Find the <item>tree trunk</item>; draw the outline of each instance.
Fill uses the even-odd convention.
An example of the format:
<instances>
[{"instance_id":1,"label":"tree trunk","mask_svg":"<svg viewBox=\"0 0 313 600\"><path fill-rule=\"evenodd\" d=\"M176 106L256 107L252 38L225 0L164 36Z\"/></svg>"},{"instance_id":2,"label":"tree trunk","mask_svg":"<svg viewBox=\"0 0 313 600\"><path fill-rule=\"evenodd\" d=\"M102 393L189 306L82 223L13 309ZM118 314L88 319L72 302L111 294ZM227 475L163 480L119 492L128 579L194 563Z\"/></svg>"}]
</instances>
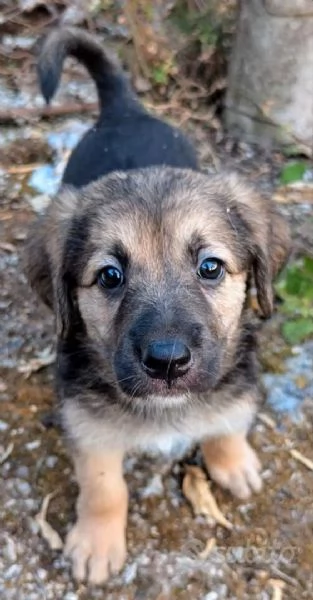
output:
<instances>
[{"instance_id":1,"label":"tree trunk","mask_svg":"<svg viewBox=\"0 0 313 600\"><path fill-rule=\"evenodd\" d=\"M240 0L238 18L237 31L230 63L228 89L225 112L225 122L228 129L234 134L249 141L258 143L265 147L286 145L309 156L313 156L313 0Z\"/></svg>"}]
</instances>

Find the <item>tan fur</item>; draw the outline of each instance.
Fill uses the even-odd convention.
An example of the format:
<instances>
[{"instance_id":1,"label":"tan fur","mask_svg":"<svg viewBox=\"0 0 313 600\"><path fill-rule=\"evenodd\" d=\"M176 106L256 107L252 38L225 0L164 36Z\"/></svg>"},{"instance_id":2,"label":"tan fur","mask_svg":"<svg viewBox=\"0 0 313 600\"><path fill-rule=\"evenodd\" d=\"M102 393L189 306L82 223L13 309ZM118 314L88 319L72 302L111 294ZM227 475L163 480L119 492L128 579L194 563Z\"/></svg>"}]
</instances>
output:
<instances>
[{"instance_id":1,"label":"tan fur","mask_svg":"<svg viewBox=\"0 0 313 600\"><path fill-rule=\"evenodd\" d=\"M74 577L78 580L87 580L93 584L102 583L112 574L120 570L126 557L126 524L128 497L127 488L123 477L122 468L123 456L121 452L109 452L101 454L83 450L74 460L77 480L80 490L77 506L77 522L67 536L65 553L72 559Z\"/></svg>"},{"instance_id":2,"label":"tan fur","mask_svg":"<svg viewBox=\"0 0 313 600\"><path fill-rule=\"evenodd\" d=\"M237 497L244 499L250 496L251 491L257 492L262 488L262 482L259 473L261 467L258 458L246 439L245 432L241 432L238 434L224 436L208 440L202 444L202 451L206 466L212 478L223 487L229 490Z\"/></svg>"},{"instance_id":3,"label":"tan fur","mask_svg":"<svg viewBox=\"0 0 313 600\"><path fill-rule=\"evenodd\" d=\"M153 301L164 299L167 292L167 285L164 279L164 262L177 265L176 272L181 274L179 282L183 287L186 283L184 272L185 248L195 230L211 243L202 251L203 256L212 255L224 260L232 271L227 277L219 289L203 291L216 314L216 322L231 341L238 326L238 321L245 298L245 288L247 273L241 272L235 254L231 251L229 243L229 234L223 234L224 225L214 206L215 194L220 193L221 182L217 180L210 188L211 202L208 208L206 206L208 199L201 185L185 195L180 192L169 198L169 209L164 211L162 230L158 230L148 217L133 211L126 212L111 223L108 232L107 219L100 216L91 233L91 238L97 241L98 250L92 255L82 276L84 286L89 286L96 270L104 264L106 258L104 249L109 247L111 242L117 238L121 241L130 254L133 264L141 269L142 286L147 299ZM117 306L108 307L99 288L87 289L81 288L78 292L79 305L81 313L90 333L96 340L108 334ZM189 173L190 184L197 184L198 174ZM236 245L235 235L232 243ZM203 183L202 175L199 183Z\"/></svg>"},{"instance_id":4,"label":"tan fur","mask_svg":"<svg viewBox=\"0 0 313 600\"><path fill-rule=\"evenodd\" d=\"M214 299L214 310L217 322L219 323L222 330L230 341L233 339L234 335L238 333L238 324L243 304L244 304L246 295L246 287L247 273L239 273L234 275L230 275L226 277L223 289L217 289Z\"/></svg>"}]
</instances>

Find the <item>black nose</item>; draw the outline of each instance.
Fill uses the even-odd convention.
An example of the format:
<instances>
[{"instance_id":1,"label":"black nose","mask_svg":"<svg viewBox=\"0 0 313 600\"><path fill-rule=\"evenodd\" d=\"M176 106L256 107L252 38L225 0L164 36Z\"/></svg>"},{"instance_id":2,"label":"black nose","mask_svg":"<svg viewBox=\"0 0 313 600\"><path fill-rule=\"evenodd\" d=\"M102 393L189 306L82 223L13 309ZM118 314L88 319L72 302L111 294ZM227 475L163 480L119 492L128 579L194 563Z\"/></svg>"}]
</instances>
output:
<instances>
[{"instance_id":1,"label":"black nose","mask_svg":"<svg viewBox=\"0 0 313 600\"><path fill-rule=\"evenodd\" d=\"M189 369L191 361L191 356L189 348L183 343L177 340L158 340L150 343L143 354L142 361L145 369L151 377L168 380L169 381L184 375Z\"/></svg>"}]
</instances>

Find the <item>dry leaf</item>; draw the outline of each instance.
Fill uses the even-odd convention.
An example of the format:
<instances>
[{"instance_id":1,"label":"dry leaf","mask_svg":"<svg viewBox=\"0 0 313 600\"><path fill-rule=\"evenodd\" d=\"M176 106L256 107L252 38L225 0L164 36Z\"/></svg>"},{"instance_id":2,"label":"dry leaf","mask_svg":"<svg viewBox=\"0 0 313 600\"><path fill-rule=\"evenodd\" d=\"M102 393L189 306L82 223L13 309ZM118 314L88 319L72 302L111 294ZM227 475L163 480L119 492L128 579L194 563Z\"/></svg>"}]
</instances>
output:
<instances>
[{"instance_id":1,"label":"dry leaf","mask_svg":"<svg viewBox=\"0 0 313 600\"><path fill-rule=\"evenodd\" d=\"M207 558L212 551L216 545L216 538L210 538L207 542L205 548L199 553L198 557L204 560L207 559Z\"/></svg>"},{"instance_id":2,"label":"dry leaf","mask_svg":"<svg viewBox=\"0 0 313 600\"><path fill-rule=\"evenodd\" d=\"M0 245L0 249L6 251L10 253L13 253L17 251L16 246L13 245L13 244L5 242L1 242Z\"/></svg>"},{"instance_id":3,"label":"dry leaf","mask_svg":"<svg viewBox=\"0 0 313 600\"><path fill-rule=\"evenodd\" d=\"M12 212L6 211L7 212L2 212L0 215L0 221L3 221L10 220L14 217L13 216Z\"/></svg>"},{"instance_id":4,"label":"dry leaf","mask_svg":"<svg viewBox=\"0 0 313 600\"><path fill-rule=\"evenodd\" d=\"M310 459L306 457L299 451L295 449L291 449L290 452L291 456L296 460L308 468L308 469L313 471L313 461Z\"/></svg>"},{"instance_id":5,"label":"dry leaf","mask_svg":"<svg viewBox=\"0 0 313 600\"><path fill-rule=\"evenodd\" d=\"M278 203L286 204L293 203L313 203L313 184L310 182L306 182L300 181L291 183L286 186L279 187L273 196L273 200Z\"/></svg>"},{"instance_id":6,"label":"dry leaf","mask_svg":"<svg viewBox=\"0 0 313 600\"><path fill-rule=\"evenodd\" d=\"M282 600L283 596L283 590L285 586L285 582L279 579L275 579L271 578L273 579L269 579L268 583L271 585L273 591L271 600Z\"/></svg>"},{"instance_id":7,"label":"dry leaf","mask_svg":"<svg viewBox=\"0 0 313 600\"><path fill-rule=\"evenodd\" d=\"M224 516L218 507L215 499L210 489L210 484L205 473L201 468L196 466L186 465L186 473L183 480L182 491L191 504L195 515L203 515L214 519L219 524L229 530L232 529L232 525Z\"/></svg>"},{"instance_id":8,"label":"dry leaf","mask_svg":"<svg viewBox=\"0 0 313 600\"><path fill-rule=\"evenodd\" d=\"M40 530L42 536L49 545L52 550L59 550L63 549L63 541L55 529L47 522L46 517L47 512L50 500L55 494L55 492L49 494L44 498L40 512L34 517L39 526Z\"/></svg>"},{"instance_id":9,"label":"dry leaf","mask_svg":"<svg viewBox=\"0 0 313 600\"><path fill-rule=\"evenodd\" d=\"M37 372L41 369L54 363L56 358L56 352L52 351L50 347L48 347L39 354L37 358L32 359L27 362L24 361L19 365L18 370L19 372L24 373L26 380L30 377L32 373Z\"/></svg>"}]
</instances>

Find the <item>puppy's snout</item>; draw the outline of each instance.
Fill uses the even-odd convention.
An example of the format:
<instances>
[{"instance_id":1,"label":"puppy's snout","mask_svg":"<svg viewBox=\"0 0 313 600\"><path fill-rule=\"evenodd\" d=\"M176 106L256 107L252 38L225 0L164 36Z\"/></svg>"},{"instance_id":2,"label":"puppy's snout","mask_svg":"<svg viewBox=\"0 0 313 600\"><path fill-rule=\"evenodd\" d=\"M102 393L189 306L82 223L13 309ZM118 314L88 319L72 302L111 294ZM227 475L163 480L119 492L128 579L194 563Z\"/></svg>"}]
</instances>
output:
<instances>
[{"instance_id":1,"label":"puppy's snout","mask_svg":"<svg viewBox=\"0 0 313 600\"><path fill-rule=\"evenodd\" d=\"M170 340L164 339L150 342L143 353L142 359L142 363L145 370L151 377L170 381L183 375L188 371L191 364L191 354L189 348L182 342L178 340Z\"/></svg>"}]
</instances>

